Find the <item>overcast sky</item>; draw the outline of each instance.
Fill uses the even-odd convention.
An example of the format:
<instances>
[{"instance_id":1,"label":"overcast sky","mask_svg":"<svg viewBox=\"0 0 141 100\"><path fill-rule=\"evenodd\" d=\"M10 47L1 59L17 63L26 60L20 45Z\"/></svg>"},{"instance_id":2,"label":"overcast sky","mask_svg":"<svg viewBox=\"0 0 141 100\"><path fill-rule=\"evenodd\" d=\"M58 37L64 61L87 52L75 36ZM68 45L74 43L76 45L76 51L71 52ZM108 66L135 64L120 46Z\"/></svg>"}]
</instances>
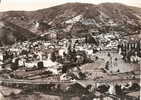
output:
<instances>
[{"instance_id":1,"label":"overcast sky","mask_svg":"<svg viewBox=\"0 0 141 100\"><path fill-rule=\"evenodd\" d=\"M128 5L134 6L141 7L141 0L1 0L0 9L0 11L16 10L25 10L29 11L34 10L45 8L51 7L57 5L70 2L77 2L86 3L90 3L97 4L105 2L115 2L122 3Z\"/></svg>"}]
</instances>

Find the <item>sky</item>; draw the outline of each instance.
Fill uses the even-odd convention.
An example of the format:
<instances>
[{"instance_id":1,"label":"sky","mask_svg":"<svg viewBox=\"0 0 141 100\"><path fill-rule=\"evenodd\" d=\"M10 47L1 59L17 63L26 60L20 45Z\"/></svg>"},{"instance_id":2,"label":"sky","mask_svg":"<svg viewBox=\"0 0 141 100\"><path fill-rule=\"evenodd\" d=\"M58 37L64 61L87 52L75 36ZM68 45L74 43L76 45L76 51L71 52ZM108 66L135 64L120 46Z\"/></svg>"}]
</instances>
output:
<instances>
[{"instance_id":1,"label":"sky","mask_svg":"<svg viewBox=\"0 0 141 100\"><path fill-rule=\"evenodd\" d=\"M1 0L0 7L0 11L4 11L15 10L24 10L29 11L36 10L44 8L47 8L58 5L70 2L74 2L89 3L98 4L106 2L117 3L122 3L127 5L141 7L141 0Z\"/></svg>"}]
</instances>

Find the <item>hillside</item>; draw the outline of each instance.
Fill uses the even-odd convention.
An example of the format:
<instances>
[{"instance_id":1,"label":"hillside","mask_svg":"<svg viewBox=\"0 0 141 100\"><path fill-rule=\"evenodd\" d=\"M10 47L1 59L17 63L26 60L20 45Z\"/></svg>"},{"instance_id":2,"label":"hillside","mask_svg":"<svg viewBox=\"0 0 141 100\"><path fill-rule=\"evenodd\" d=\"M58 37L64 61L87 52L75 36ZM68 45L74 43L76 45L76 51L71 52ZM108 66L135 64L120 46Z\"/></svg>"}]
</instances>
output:
<instances>
[{"instance_id":1,"label":"hillside","mask_svg":"<svg viewBox=\"0 0 141 100\"><path fill-rule=\"evenodd\" d=\"M36 36L36 35L31 32L30 31L16 25L12 23L5 21L0 21L0 45L10 45L18 41L23 41L31 39Z\"/></svg>"},{"instance_id":2,"label":"hillside","mask_svg":"<svg viewBox=\"0 0 141 100\"><path fill-rule=\"evenodd\" d=\"M30 31L36 34L40 34L48 32L48 30L58 30L64 33L64 37L71 34L72 37L80 37L88 33L93 33L97 32L102 33L112 32L113 31L118 32L122 34L128 35L129 34L139 33L139 30L141 30L141 8L133 7L121 4L115 3L104 3L97 5L90 4L84 3L69 3L61 5L45 9L41 9L36 11L12 11L4 12L0 13L0 18L1 20L5 20L11 23Z\"/></svg>"}]
</instances>

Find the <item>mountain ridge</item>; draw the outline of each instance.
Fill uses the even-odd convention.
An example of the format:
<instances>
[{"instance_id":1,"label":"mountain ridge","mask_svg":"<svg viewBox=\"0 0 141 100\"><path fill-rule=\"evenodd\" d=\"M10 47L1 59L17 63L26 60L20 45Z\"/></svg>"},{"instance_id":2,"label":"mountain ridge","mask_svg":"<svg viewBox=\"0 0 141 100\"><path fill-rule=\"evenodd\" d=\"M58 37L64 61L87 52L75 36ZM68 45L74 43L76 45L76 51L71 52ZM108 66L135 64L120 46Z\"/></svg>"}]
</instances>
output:
<instances>
[{"instance_id":1,"label":"mountain ridge","mask_svg":"<svg viewBox=\"0 0 141 100\"><path fill-rule=\"evenodd\" d=\"M87 3L65 3L67 4L58 5L53 7L31 11L9 11L0 13L0 19L3 20L7 21L16 25L32 32L37 35L43 34L53 29L56 30L60 30L65 33L64 34L64 38L68 33L70 34L74 37L79 37L83 36L88 33L90 33L94 31L99 31L99 33L107 33L112 31L119 32L125 32L122 34L131 34L135 32L140 30L141 26L141 8L128 6L123 4L117 3L104 3L96 5Z\"/></svg>"}]
</instances>

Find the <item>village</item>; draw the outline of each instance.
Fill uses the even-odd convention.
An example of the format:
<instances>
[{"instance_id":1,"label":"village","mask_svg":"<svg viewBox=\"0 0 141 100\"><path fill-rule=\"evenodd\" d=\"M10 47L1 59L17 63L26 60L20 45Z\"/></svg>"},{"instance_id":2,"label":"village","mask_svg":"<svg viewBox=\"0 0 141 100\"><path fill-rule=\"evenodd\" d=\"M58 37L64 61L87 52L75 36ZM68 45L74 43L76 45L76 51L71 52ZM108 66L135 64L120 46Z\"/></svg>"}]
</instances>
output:
<instances>
[{"instance_id":1,"label":"village","mask_svg":"<svg viewBox=\"0 0 141 100\"><path fill-rule=\"evenodd\" d=\"M107 33L107 34L94 35L90 34L85 37L81 38L74 38L58 40L56 39L56 35L54 34L49 35L51 39L48 41L48 35L41 35L39 39L34 39L22 42L18 42L10 46L5 46L0 48L0 84L2 87L15 88L21 89L27 91L33 91L31 92L39 91L44 93L51 94L59 95L64 94L64 98L80 97L80 100L139 100L140 96L140 75L141 53L141 41L133 38L124 38L116 34L112 35ZM4 91L0 92L4 95L2 96L8 97L8 95L16 94L17 95L22 92L14 92L14 90L9 94ZM14 98L9 100L15 100Z\"/></svg>"}]
</instances>

